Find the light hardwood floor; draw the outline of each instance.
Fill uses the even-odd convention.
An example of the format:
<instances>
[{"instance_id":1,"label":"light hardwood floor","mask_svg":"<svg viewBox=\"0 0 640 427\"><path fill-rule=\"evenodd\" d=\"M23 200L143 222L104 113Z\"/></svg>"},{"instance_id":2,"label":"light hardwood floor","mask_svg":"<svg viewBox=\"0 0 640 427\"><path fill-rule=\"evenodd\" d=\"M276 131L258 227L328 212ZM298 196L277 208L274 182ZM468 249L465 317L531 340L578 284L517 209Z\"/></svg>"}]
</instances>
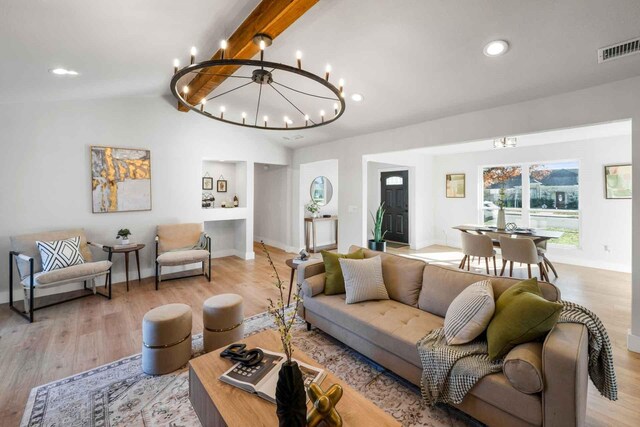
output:
<instances>
[{"instance_id":1,"label":"light hardwood floor","mask_svg":"<svg viewBox=\"0 0 640 427\"><path fill-rule=\"evenodd\" d=\"M0 306L0 425L13 426L19 424L30 389L36 386L80 372L139 352L141 345L141 321L145 312L156 306L171 302L182 302L193 306L194 334L202 331L201 307L204 300L213 294L231 292L241 294L245 299L245 316L261 313L266 309L268 297L276 297L272 273L259 247L255 247L257 260L246 261L233 257L214 260L211 283L200 277L163 283L159 292L154 291L153 278L143 279L142 283L131 282L130 292L126 293L124 284L114 285L114 298L110 301L100 297L89 297L36 312L36 323L30 324L8 309L7 304ZM626 335L630 322L630 274L558 264L559 279L553 282L561 289L563 298L574 301L587 307L598 314L609 331L613 343L616 369L618 375L620 400L614 403L602 398L594 387L590 386L587 416L587 424L592 426L637 425L640 418L640 355L626 351ZM441 246L432 246L423 250L391 249L402 254L423 259L428 262L456 266L463 256L454 249ZM292 256L274 248L269 248L282 279L288 283L290 271L283 262ZM527 269L517 268L514 274L524 278Z\"/></svg>"}]
</instances>

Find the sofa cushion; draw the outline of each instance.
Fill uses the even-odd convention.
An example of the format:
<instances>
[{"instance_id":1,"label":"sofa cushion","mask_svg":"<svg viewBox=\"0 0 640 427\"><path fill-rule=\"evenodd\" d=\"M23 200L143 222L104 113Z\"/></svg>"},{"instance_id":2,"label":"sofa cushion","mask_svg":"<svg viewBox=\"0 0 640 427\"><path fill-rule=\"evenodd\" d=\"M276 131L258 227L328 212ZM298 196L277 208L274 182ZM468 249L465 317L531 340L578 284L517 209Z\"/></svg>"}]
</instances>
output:
<instances>
[{"instance_id":1,"label":"sofa cushion","mask_svg":"<svg viewBox=\"0 0 640 427\"><path fill-rule=\"evenodd\" d=\"M382 272L382 267L380 257L375 257L365 260L355 260L344 258L339 259L344 278L346 295L345 302L349 304L372 300L384 300L389 298L383 279Z\"/></svg>"},{"instance_id":2,"label":"sofa cushion","mask_svg":"<svg viewBox=\"0 0 640 427\"><path fill-rule=\"evenodd\" d=\"M209 253L207 250L197 249L190 250L183 250L163 253L157 257L157 262L162 266L175 266L206 261L209 257Z\"/></svg>"},{"instance_id":3,"label":"sofa cushion","mask_svg":"<svg viewBox=\"0 0 640 427\"><path fill-rule=\"evenodd\" d=\"M501 295L496 302L496 312L487 329L488 354L491 360L495 360L504 356L516 345L534 340L547 334L555 325L563 307L561 303L548 301L542 297L536 279L534 278L522 282L510 288Z\"/></svg>"},{"instance_id":4,"label":"sofa cushion","mask_svg":"<svg viewBox=\"0 0 640 427\"><path fill-rule=\"evenodd\" d=\"M484 332L494 314L495 306L493 291L490 280L482 280L471 285L464 289L453 301L450 305L445 316L444 327L444 334L448 345L458 345L467 343L472 341Z\"/></svg>"},{"instance_id":5,"label":"sofa cushion","mask_svg":"<svg viewBox=\"0 0 640 427\"><path fill-rule=\"evenodd\" d=\"M444 319L410 306L391 300L368 301L349 305L345 304L345 294L331 295L320 294L312 298L305 298L304 303L305 309L312 311L318 315L326 318L377 346L394 354L417 367L421 366L416 346L417 341L434 329L442 327Z\"/></svg>"},{"instance_id":6,"label":"sofa cushion","mask_svg":"<svg viewBox=\"0 0 640 427\"><path fill-rule=\"evenodd\" d=\"M54 270L47 272L39 272L34 274L34 286L39 286L63 282L81 281L101 274L106 274L111 267L112 263L106 260L81 264ZM23 286L28 287L30 286L30 276L26 276L22 281Z\"/></svg>"},{"instance_id":7,"label":"sofa cushion","mask_svg":"<svg viewBox=\"0 0 640 427\"><path fill-rule=\"evenodd\" d=\"M392 299L414 307L418 307L418 299L422 287L423 273L426 263L423 261L397 255L390 254L352 246L349 251L363 249L365 259L377 256L381 256L384 282L390 298Z\"/></svg>"},{"instance_id":8,"label":"sofa cushion","mask_svg":"<svg viewBox=\"0 0 640 427\"><path fill-rule=\"evenodd\" d=\"M543 388L542 361L542 353L543 345L539 342L529 342L514 347L507 355L504 360L503 369L505 375L513 387L524 393L531 394L541 392Z\"/></svg>"},{"instance_id":9,"label":"sofa cushion","mask_svg":"<svg viewBox=\"0 0 640 427\"><path fill-rule=\"evenodd\" d=\"M490 276L482 274L464 272L460 270L441 266L426 264L424 268L423 280L418 303L419 308L434 314L444 317L449 306L455 297L464 289L471 284L485 279ZM519 283L522 279L518 279L495 277L491 277L491 281L495 298L498 298L507 289L515 284ZM540 282L539 284L543 297L551 301L556 301L560 299L560 291L554 285L544 282Z\"/></svg>"},{"instance_id":10,"label":"sofa cushion","mask_svg":"<svg viewBox=\"0 0 640 427\"><path fill-rule=\"evenodd\" d=\"M364 259L364 253L361 251L357 251L347 254L343 254L326 251L321 251L321 253L325 267L325 286L324 293L328 295L343 294L345 290L344 278L339 261L340 258L357 259Z\"/></svg>"},{"instance_id":11,"label":"sofa cushion","mask_svg":"<svg viewBox=\"0 0 640 427\"><path fill-rule=\"evenodd\" d=\"M80 251L80 236L75 236L67 239L50 241L35 241L41 255L42 265L42 270L46 272L81 264L86 263Z\"/></svg>"}]
</instances>

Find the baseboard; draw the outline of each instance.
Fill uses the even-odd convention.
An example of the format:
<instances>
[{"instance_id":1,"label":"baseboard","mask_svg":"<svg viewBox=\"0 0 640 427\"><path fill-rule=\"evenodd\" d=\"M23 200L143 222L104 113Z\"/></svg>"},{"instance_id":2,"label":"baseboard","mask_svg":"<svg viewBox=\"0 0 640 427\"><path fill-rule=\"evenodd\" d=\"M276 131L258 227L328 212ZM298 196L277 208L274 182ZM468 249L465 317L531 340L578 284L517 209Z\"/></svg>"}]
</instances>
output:
<instances>
[{"instance_id":1,"label":"baseboard","mask_svg":"<svg viewBox=\"0 0 640 427\"><path fill-rule=\"evenodd\" d=\"M213 251L211 253L211 257L212 259L233 256L237 256L241 258L243 258L242 253L239 251L235 249L225 249L221 250Z\"/></svg>"},{"instance_id":2,"label":"baseboard","mask_svg":"<svg viewBox=\"0 0 640 427\"><path fill-rule=\"evenodd\" d=\"M423 240L425 241L420 241L415 244L414 246L410 246L411 249L414 250L418 250L435 244L437 243L433 240Z\"/></svg>"},{"instance_id":3,"label":"baseboard","mask_svg":"<svg viewBox=\"0 0 640 427\"><path fill-rule=\"evenodd\" d=\"M640 336L632 334L631 330L628 331L627 340L627 346L628 350L633 352L640 353Z\"/></svg>"},{"instance_id":4,"label":"baseboard","mask_svg":"<svg viewBox=\"0 0 640 427\"><path fill-rule=\"evenodd\" d=\"M295 247L291 246L279 241L271 239L258 236L254 236L254 241L258 243L263 242L269 246L275 247L289 253L297 253L298 251Z\"/></svg>"}]
</instances>

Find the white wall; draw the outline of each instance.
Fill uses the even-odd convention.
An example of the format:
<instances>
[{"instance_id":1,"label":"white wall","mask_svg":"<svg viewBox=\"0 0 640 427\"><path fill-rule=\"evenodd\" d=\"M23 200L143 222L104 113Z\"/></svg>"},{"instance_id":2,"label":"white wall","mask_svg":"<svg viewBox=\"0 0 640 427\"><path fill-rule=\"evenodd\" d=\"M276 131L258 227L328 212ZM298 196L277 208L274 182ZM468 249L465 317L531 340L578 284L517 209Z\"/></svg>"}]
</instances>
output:
<instances>
[{"instance_id":1,"label":"white wall","mask_svg":"<svg viewBox=\"0 0 640 427\"><path fill-rule=\"evenodd\" d=\"M631 138L627 136L612 137L543 145L539 146L435 156L432 181L435 185L435 235L438 243L460 247L460 232L451 228L459 224L475 223L479 221L478 211L481 195L480 169L485 166L533 162L540 163L556 160L578 160L580 189L579 200L581 231L581 246L577 248L566 248L550 247L548 256L553 261L631 272L631 200L607 200L604 196L604 165L631 162ZM446 173L466 173L466 197L458 199L446 198L444 181ZM605 245L609 248L608 252L603 249Z\"/></svg>"},{"instance_id":2,"label":"white wall","mask_svg":"<svg viewBox=\"0 0 640 427\"><path fill-rule=\"evenodd\" d=\"M312 181L319 176L324 176L328 178L332 185L333 189L333 196L329 203L321 208L320 215L338 215L341 222L339 206L339 167L338 160L332 159L322 161L303 164L298 167L300 171L297 189L294 188L294 194L297 193L299 197L294 201L296 207L294 219L295 236L297 236L297 244L300 248L304 247L304 223L303 218L311 215L305 210L304 206L311 201L310 188ZM335 242L335 223L327 221L316 223L318 241L315 246L323 246ZM342 225L340 222L339 230Z\"/></svg>"},{"instance_id":3,"label":"white wall","mask_svg":"<svg viewBox=\"0 0 640 427\"><path fill-rule=\"evenodd\" d=\"M253 162L258 161L286 165L290 160L290 150L263 140L260 132L224 125L197 115L177 112L173 103L162 98L148 97L65 102L3 105L0 117L0 138L2 151L0 166L0 253L8 254L10 235L83 226L91 240L108 244L114 244L117 230L125 226L132 231L132 240L148 245L141 252L142 275L147 277L153 274L155 224L198 221L217 219L201 208L202 159L247 160L247 208L219 214L244 216L238 221L246 229L253 230ZM91 214L89 145L100 145L151 149L152 168L152 211L142 212ZM8 265L4 261L0 266L0 301L8 301ZM115 256L114 282L125 280L122 256ZM251 255L252 232L242 234L244 255ZM104 253L96 253L97 257L104 257Z\"/></svg>"},{"instance_id":4,"label":"white wall","mask_svg":"<svg viewBox=\"0 0 640 427\"><path fill-rule=\"evenodd\" d=\"M339 197L340 233L340 250L346 250L350 244L362 242L366 235L366 222L363 214L366 204L363 195L366 178L363 174L363 155L416 148L490 139L506 135L516 135L628 119L632 120L632 140L640 146L640 76L586 89L504 106L429 121L410 126L339 140L295 150L293 158L294 174L301 164L338 157L341 182ZM633 261L632 332L629 336L629 346L640 352L640 259ZM640 215L633 216L633 253L640 254ZM633 164L640 164L640 150L633 150ZM640 198L636 197L632 202L634 211L640 211ZM640 173L634 173L634 186L640 189ZM293 225L293 241L298 241L299 226Z\"/></svg>"},{"instance_id":5,"label":"white wall","mask_svg":"<svg viewBox=\"0 0 640 427\"><path fill-rule=\"evenodd\" d=\"M289 167L276 165L256 164L255 169L254 227L254 241L263 241L267 244L289 251L295 251L290 242L291 229L290 225L292 208L291 204L292 194L291 171Z\"/></svg>"}]
</instances>

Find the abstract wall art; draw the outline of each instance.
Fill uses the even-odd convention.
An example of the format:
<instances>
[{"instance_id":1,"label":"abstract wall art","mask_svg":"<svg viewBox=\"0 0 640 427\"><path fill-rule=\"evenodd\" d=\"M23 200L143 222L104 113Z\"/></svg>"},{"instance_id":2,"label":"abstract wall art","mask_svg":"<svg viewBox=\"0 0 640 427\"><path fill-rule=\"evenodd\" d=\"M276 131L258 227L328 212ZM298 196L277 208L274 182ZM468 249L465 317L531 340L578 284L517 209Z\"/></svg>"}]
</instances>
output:
<instances>
[{"instance_id":1,"label":"abstract wall art","mask_svg":"<svg viewBox=\"0 0 640 427\"><path fill-rule=\"evenodd\" d=\"M149 150L124 148L92 146L90 155L91 159L92 205L93 213L102 213L151 210L151 163Z\"/></svg>"}]
</instances>

